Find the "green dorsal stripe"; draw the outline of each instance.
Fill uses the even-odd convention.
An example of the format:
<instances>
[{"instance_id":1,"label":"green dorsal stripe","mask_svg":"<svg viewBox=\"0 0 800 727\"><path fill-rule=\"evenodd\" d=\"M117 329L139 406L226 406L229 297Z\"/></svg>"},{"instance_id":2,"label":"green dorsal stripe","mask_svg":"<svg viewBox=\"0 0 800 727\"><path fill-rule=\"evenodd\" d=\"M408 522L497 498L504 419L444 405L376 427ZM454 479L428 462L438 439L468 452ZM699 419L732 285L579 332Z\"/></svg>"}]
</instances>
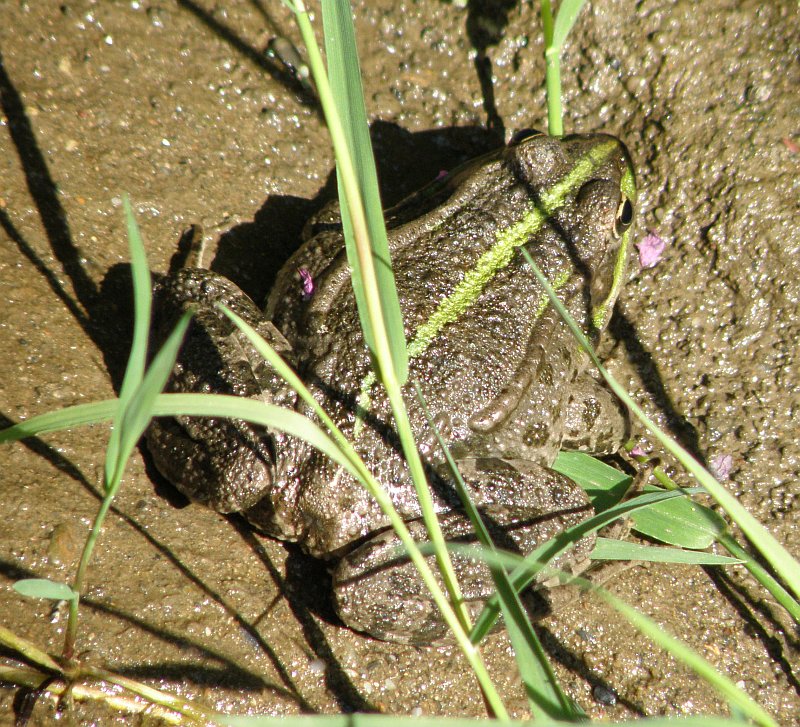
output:
<instances>
[{"instance_id":1,"label":"green dorsal stripe","mask_svg":"<svg viewBox=\"0 0 800 727\"><path fill-rule=\"evenodd\" d=\"M475 266L468 271L449 296L442 300L428 320L418 327L413 338L408 344L409 360L424 353L436 337L447 324L455 321L476 301L492 278L511 262L514 251L537 233L549 217L565 204L569 195L582 186L618 147L618 143L612 139L605 143L595 146L579 159L568 173L551 187L541 191L538 205L531 203L518 222L495 233L495 242L478 260ZM358 438L363 426L363 415L369 408L370 390L376 380L375 371L370 371L362 381L359 398L354 437ZM550 302L545 292L537 303L535 318L541 316ZM557 291L569 280L569 272L565 271L550 283ZM615 279L615 288L621 283ZM615 278L619 272L615 269Z\"/></svg>"},{"instance_id":2,"label":"green dorsal stripe","mask_svg":"<svg viewBox=\"0 0 800 727\"><path fill-rule=\"evenodd\" d=\"M618 146L614 140L593 148L577 161L569 173L551 187L540 192L540 205L530 205L519 222L496 232L494 244L478 260L474 267L468 270L451 294L442 301L427 321L416 330L414 337L408 345L408 357L413 358L423 353L446 325L455 321L474 303L494 276L511 262L515 249L527 243L531 237L537 233L547 219L562 206L573 191L583 185L597 169Z\"/></svg>"}]
</instances>

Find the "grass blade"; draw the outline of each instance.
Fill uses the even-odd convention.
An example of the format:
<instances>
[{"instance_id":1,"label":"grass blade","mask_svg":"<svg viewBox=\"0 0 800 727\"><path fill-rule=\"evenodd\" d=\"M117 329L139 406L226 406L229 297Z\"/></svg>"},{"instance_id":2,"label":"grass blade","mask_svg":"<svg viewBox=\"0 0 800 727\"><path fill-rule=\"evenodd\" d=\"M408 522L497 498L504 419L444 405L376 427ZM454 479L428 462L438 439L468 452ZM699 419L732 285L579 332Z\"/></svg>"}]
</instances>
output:
<instances>
[{"instance_id":1,"label":"grass blade","mask_svg":"<svg viewBox=\"0 0 800 727\"><path fill-rule=\"evenodd\" d=\"M333 96L343 129L364 208L379 297L378 304L381 308L393 359L393 366L401 386L406 382L408 375L408 364L401 311L393 274L365 106L351 8L348 0L332 0L321 5L329 77ZM375 339L367 311L360 264L350 213L340 170L338 181L341 212L348 259L353 273L351 278L365 340L370 350L376 351Z\"/></svg>"},{"instance_id":2,"label":"grass blade","mask_svg":"<svg viewBox=\"0 0 800 727\"><path fill-rule=\"evenodd\" d=\"M117 398L102 401L77 405L31 417L7 428L0 430L0 444L19 440L47 433L89 424L94 424L109 420L113 417L119 402Z\"/></svg>"},{"instance_id":3,"label":"grass blade","mask_svg":"<svg viewBox=\"0 0 800 727\"><path fill-rule=\"evenodd\" d=\"M0 644L10 650L21 655L28 661L50 672L57 673L61 673L62 669L60 665L48 655L31 642L18 636L8 629L0 625Z\"/></svg>"},{"instance_id":4,"label":"grass blade","mask_svg":"<svg viewBox=\"0 0 800 727\"><path fill-rule=\"evenodd\" d=\"M601 512L617 504L628 492L634 479L619 470L585 453L570 451L561 451L558 455L551 468L555 471L567 476L582 487L589 497L595 512Z\"/></svg>"},{"instance_id":5,"label":"grass blade","mask_svg":"<svg viewBox=\"0 0 800 727\"><path fill-rule=\"evenodd\" d=\"M560 53L563 47L565 41L584 5L587 0L561 0L555 21L552 41L552 45Z\"/></svg>"},{"instance_id":6,"label":"grass blade","mask_svg":"<svg viewBox=\"0 0 800 727\"><path fill-rule=\"evenodd\" d=\"M191 319L191 312L186 312L181 318L154 358L142 381L133 392L126 404L120 401L122 413L119 423L119 448L116 462L107 462L106 470L112 472L112 478L106 481L112 486L119 482L125 465L130 455L152 418L152 408L156 399L161 393L174 366L178 352Z\"/></svg>"},{"instance_id":7,"label":"grass blade","mask_svg":"<svg viewBox=\"0 0 800 727\"><path fill-rule=\"evenodd\" d=\"M134 392L143 380L146 363L152 300L152 282L140 232L134 217L129 198L125 193L123 203L130 254L134 304L134 328L131 349L119 395L119 402L106 451L105 466L105 485L113 481L113 472L120 467L120 439L122 431L122 417Z\"/></svg>"},{"instance_id":8,"label":"grass blade","mask_svg":"<svg viewBox=\"0 0 800 727\"><path fill-rule=\"evenodd\" d=\"M40 578L30 578L17 581L13 584L14 590L24 596L32 598L39 598L60 601L65 600L65 601L77 599L78 595L70 586L62 582L58 582Z\"/></svg>"},{"instance_id":9,"label":"grass blade","mask_svg":"<svg viewBox=\"0 0 800 727\"><path fill-rule=\"evenodd\" d=\"M735 565L743 563L741 559L709 553L703 551L685 550L669 547L652 546L606 538L597 538L591 557L600 560L636 560L648 562L673 563L699 565Z\"/></svg>"},{"instance_id":10,"label":"grass blade","mask_svg":"<svg viewBox=\"0 0 800 727\"><path fill-rule=\"evenodd\" d=\"M689 499L679 500L657 504L646 510L639 511L632 516L634 529L642 534L665 543L679 547L697 550L709 547L727 531L727 524L718 514L706 507ZM660 488L648 487L644 491L655 491Z\"/></svg>"},{"instance_id":11,"label":"grass blade","mask_svg":"<svg viewBox=\"0 0 800 727\"><path fill-rule=\"evenodd\" d=\"M490 570L497 592L497 598L502 611L520 675L527 695L532 716L537 717L546 716L576 719L583 715L575 709L572 702L562 690L541 643L532 627L518 593L514 588L505 569L489 565ZM431 415L418 382L414 381L416 392L424 412L452 474L457 493L479 541L484 548L494 549L495 545L475 504L471 497L455 461Z\"/></svg>"},{"instance_id":12,"label":"grass blade","mask_svg":"<svg viewBox=\"0 0 800 727\"><path fill-rule=\"evenodd\" d=\"M432 496L425 477L425 471L413 437L413 432L404 403L401 384L393 364L394 359L382 314L374 264L367 240L366 219L344 133L307 14L302 0L293 0L297 21L307 49L310 67L314 76L332 140L354 230L369 318L374 337L374 364L387 393L398 434L419 502L422 518L435 551L435 557L452 606L458 618L457 628L462 632L456 637L474 668L490 710L499 718L507 718L507 712L489 678L482 661L467 637L467 632L471 627L469 617L434 508ZM421 558L419 567L426 567Z\"/></svg>"}]
</instances>

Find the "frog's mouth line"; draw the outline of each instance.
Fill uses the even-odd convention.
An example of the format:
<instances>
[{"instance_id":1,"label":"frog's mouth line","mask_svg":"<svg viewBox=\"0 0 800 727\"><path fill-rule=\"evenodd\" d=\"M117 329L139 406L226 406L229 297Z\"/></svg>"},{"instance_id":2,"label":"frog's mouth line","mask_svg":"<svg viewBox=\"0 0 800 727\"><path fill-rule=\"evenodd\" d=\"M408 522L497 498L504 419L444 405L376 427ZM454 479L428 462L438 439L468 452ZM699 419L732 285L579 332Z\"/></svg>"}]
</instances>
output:
<instances>
[{"instance_id":1,"label":"frog's mouth line","mask_svg":"<svg viewBox=\"0 0 800 727\"><path fill-rule=\"evenodd\" d=\"M514 252L538 232L551 216L564 206L573 192L587 182L598 168L616 151L625 149L615 138L592 148L574 164L570 171L550 187L541 191L537 203L530 205L518 222L495 232L495 243L484 253L456 286L451 294L441 301L429 318L417 328L411 341L406 344L409 360L422 355L447 324L457 321L469 307L473 305L493 278L512 261ZM613 275L614 279L607 298L597 306L592 316L594 325L601 329L610 314L611 304L621 288L630 236L629 230L624 233ZM362 380L356 410L356 421L352 438L358 439L364 427L364 414L370 409L370 391L377 379L373 369ZM632 198L636 191L630 164L621 182L623 191ZM550 282L557 293L572 276L566 269ZM540 317L549 305L549 298L543 290L536 307L535 318Z\"/></svg>"}]
</instances>

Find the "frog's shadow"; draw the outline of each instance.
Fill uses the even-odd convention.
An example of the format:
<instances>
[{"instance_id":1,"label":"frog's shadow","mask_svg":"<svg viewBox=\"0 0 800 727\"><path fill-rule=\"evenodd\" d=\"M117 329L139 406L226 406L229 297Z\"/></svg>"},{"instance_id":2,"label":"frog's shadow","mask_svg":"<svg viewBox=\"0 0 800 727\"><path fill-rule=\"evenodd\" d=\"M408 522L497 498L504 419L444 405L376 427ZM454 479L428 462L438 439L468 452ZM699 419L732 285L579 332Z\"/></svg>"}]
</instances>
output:
<instances>
[{"instance_id":1,"label":"frog's shadow","mask_svg":"<svg viewBox=\"0 0 800 727\"><path fill-rule=\"evenodd\" d=\"M284 195L270 195L251 221L240 224L223 233L216 243L216 254L208 267L233 281L257 303L262 302L273 285L278 272L289 257L302 244L302 231L306 221L336 196L336 176L333 170L316 196L310 200ZM502 144L503 139L481 127L454 127L411 133L392 123L377 121L372 124L370 132L377 166L381 198L384 208L391 207L435 178L443 170L450 170L460 164ZM213 248L214 241L206 241Z\"/></svg>"}]
</instances>

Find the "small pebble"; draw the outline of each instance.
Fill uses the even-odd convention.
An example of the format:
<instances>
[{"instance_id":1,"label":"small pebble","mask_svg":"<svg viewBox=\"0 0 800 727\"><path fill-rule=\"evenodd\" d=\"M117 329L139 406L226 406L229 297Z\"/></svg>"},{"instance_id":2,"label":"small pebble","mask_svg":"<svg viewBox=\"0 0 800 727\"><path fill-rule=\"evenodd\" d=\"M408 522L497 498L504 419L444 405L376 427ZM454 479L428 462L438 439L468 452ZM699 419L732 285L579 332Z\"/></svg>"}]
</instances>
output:
<instances>
[{"instance_id":1,"label":"small pebble","mask_svg":"<svg viewBox=\"0 0 800 727\"><path fill-rule=\"evenodd\" d=\"M611 689L602 685L596 685L591 692L596 702L606 706L614 706L617 702L617 694Z\"/></svg>"}]
</instances>

